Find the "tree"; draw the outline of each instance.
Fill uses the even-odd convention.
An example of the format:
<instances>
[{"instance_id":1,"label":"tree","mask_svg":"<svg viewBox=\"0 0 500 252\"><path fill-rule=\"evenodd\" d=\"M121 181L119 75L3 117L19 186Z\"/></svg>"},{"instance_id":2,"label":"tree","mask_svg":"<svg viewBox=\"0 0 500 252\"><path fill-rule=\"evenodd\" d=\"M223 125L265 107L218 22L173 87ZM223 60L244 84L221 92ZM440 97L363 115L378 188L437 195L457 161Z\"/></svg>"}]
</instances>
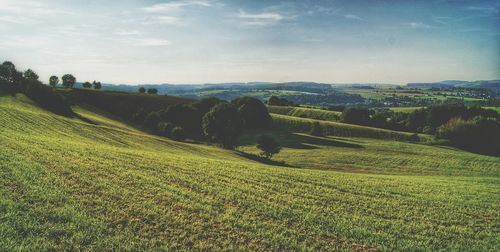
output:
<instances>
[{"instance_id":1,"label":"tree","mask_svg":"<svg viewBox=\"0 0 500 252\"><path fill-rule=\"evenodd\" d=\"M93 85L89 82L87 81L82 84L83 88L91 88L92 86Z\"/></svg>"},{"instance_id":2,"label":"tree","mask_svg":"<svg viewBox=\"0 0 500 252\"><path fill-rule=\"evenodd\" d=\"M267 103L268 105L277 106L294 106L294 103L284 98L280 98L276 96L272 96L268 99Z\"/></svg>"},{"instance_id":3,"label":"tree","mask_svg":"<svg viewBox=\"0 0 500 252\"><path fill-rule=\"evenodd\" d=\"M173 140L180 141L185 140L186 136L186 133L182 127L174 127L171 132L170 135Z\"/></svg>"},{"instance_id":4,"label":"tree","mask_svg":"<svg viewBox=\"0 0 500 252\"><path fill-rule=\"evenodd\" d=\"M324 136L323 130L319 122L313 122L310 132L310 135L315 136Z\"/></svg>"},{"instance_id":5,"label":"tree","mask_svg":"<svg viewBox=\"0 0 500 252\"><path fill-rule=\"evenodd\" d=\"M76 79L73 75L69 74L64 74L66 75L63 75L61 79L62 79L62 84L64 88L73 88L74 85L76 81Z\"/></svg>"},{"instance_id":6,"label":"tree","mask_svg":"<svg viewBox=\"0 0 500 252\"><path fill-rule=\"evenodd\" d=\"M155 131L160 121L160 116L158 112L150 112L146 117L144 122L144 126L151 130Z\"/></svg>"},{"instance_id":7,"label":"tree","mask_svg":"<svg viewBox=\"0 0 500 252\"><path fill-rule=\"evenodd\" d=\"M148 88L147 91L148 94L155 94L155 96L158 92L158 89L154 88Z\"/></svg>"},{"instance_id":8,"label":"tree","mask_svg":"<svg viewBox=\"0 0 500 252\"><path fill-rule=\"evenodd\" d=\"M94 89L95 89L97 90L102 88L102 85L100 81L95 81L94 79L93 84Z\"/></svg>"},{"instance_id":9,"label":"tree","mask_svg":"<svg viewBox=\"0 0 500 252\"><path fill-rule=\"evenodd\" d=\"M56 76L51 76L49 79L49 85L53 87L56 87L59 82L59 78Z\"/></svg>"},{"instance_id":10,"label":"tree","mask_svg":"<svg viewBox=\"0 0 500 252\"><path fill-rule=\"evenodd\" d=\"M243 120L240 114L237 109L233 104L221 103L212 108L203 118L202 128L206 136L211 140L220 144L224 148L231 149L235 147L236 145L237 138L243 128Z\"/></svg>"},{"instance_id":11,"label":"tree","mask_svg":"<svg viewBox=\"0 0 500 252\"><path fill-rule=\"evenodd\" d=\"M257 142L257 146L256 147L262 151L260 155L268 159L271 159L273 155L279 153L281 149L281 147L276 140L266 135L262 135L258 138Z\"/></svg>"},{"instance_id":12,"label":"tree","mask_svg":"<svg viewBox=\"0 0 500 252\"><path fill-rule=\"evenodd\" d=\"M235 104L238 108L238 110L242 116L246 127L251 128L267 128L271 125L272 121L266 106L259 100L255 98L251 97L243 97L233 100L233 104Z\"/></svg>"},{"instance_id":13,"label":"tree","mask_svg":"<svg viewBox=\"0 0 500 252\"><path fill-rule=\"evenodd\" d=\"M15 65L8 61L7 61L0 65L0 88L13 94L17 91L21 91L19 90L19 81L22 77L22 74L17 71L15 67Z\"/></svg>"},{"instance_id":14,"label":"tree","mask_svg":"<svg viewBox=\"0 0 500 252\"><path fill-rule=\"evenodd\" d=\"M171 133L174 127L175 126L171 123L167 122L160 122L158 125L158 133L160 136L169 137L171 136Z\"/></svg>"},{"instance_id":15,"label":"tree","mask_svg":"<svg viewBox=\"0 0 500 252\"><path fill-rule=\"evenodd\" d=\"M138 92L144 94L146 91L147 90L143 87L140 87L138 91L140 91Z\"/></svg>"},{"instance_id":16,"label":"tree","mask_svg":"<svg viewBox=\"0 0 500 252\"><path fill-rule=\"evenodd\" d=\"M29 69L24 72L24 78L28 79L29 80L35 80L35 81L39 79L38 73L37 75L33 70Z\"/></svg>"},{"instance_id":17,"label":"tree","mask_svg":"<svg viewBox=\"0 0 500 252\"><path fill-rule=\"evenodd\" d=\"M348 108L343 111L342 116L342 121L348 123L364 125L368 125L370 122L370 112L368 109L364 108L356 107L351 107L353 108Z\"/></svg>"}]
</instances>

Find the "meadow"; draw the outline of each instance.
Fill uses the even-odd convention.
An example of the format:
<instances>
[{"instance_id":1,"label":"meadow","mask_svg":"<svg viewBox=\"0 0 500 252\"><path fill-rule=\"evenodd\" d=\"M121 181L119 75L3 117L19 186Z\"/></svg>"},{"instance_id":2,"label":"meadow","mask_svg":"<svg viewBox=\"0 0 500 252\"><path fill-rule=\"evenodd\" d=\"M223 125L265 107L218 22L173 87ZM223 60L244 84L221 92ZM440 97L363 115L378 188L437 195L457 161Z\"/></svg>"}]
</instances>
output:
<instances>
[{"instance_id":1,"label":"meadow","mask_svg":"<svg viewBox=\"0 0 500 252\"><path fill-rule=\"evenodd\" d=\"M249 132L241 138L245 145L238 151L228 151L209 145L177 142L150 135L107 117L90 107L74 107L77 113L88 120L58 116L39 108L24 96L0 96L0 250L157 250L276 250L455 250L498 251L500 247L500 159L465 152L451 148L393 141L408 134L373 129L323 121L324 127L341 128L357 138L340 138L334 137L314 138L303 134L279 131L265 132ZM275 159L284 160L289 166L266 165L247 158L245 153L256 153L253 144L255 136L262 133L274 134L283 144L285 149ZM312 120L273 114L274 119L307 124ZM360 138L367 130L378 138Z\"/></svg>"},{"instance_id":2,"label":"meadow","mask_svg":"<svg viewBox=\"0 0 500 252\"><path fill-rule=\"evenodd\" d=\"M301 117L321 120L334 121L338 121L342 112L313 108L300 107L282 106L267 106L270 113L286 115L298 117Z\"/></svg>"}]
</instances>

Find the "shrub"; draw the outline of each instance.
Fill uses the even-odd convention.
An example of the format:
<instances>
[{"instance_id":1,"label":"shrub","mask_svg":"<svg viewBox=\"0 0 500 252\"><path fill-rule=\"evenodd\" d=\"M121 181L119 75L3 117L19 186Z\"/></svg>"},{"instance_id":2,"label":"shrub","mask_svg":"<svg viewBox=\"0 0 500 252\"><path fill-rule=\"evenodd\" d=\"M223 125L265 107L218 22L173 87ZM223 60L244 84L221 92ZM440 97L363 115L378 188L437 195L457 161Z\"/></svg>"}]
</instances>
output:
<instances>
[{"instance_id":1,"label":"shrub","mask_svg":"<svg viewBox=\"0 0 500 252\"><path fill-rule=\"evenodd\" d=\"M276 140L270 137L265 135L261 135L258 139L257 141L257 145L256 147L261 150L261 151L260 155L268 159L271 159L273 155L279 153L281 149L281 147Z\"/></svg>"},{"instance_id":2,"label":"shrub","mask_svg":"<svg viewBox=\"0 0 500 252\"><path fill-rule=\"evenodd\" d=\"M186 134L185 130L181 127L174 127L171 132L170 134L172 139L178 141L180 141L185 140L186 136Z\"/></svg>"},{"instance_id":3,"label":"shrub","mask_svg":"<svg viewBox=\"0 0 500 252\"><path fill-rule=\"evenodd\" d=\"M438 128L436 132L436 137L441 138L448 139L452 145L462 148L486 154L500 155L500 122L496 119L479 116L469 120L465 120L461 118L453 118L445 124Z\"/></svg>"}]
</instances>

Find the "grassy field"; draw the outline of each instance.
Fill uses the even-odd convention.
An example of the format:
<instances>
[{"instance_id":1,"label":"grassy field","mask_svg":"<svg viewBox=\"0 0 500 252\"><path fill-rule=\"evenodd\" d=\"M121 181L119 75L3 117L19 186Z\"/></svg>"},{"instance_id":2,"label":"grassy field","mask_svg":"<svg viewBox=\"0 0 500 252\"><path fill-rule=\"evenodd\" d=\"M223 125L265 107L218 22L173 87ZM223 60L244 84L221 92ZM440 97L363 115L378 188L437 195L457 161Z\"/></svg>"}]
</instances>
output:
<instances>
[{"instance_id":1,"label":"grassy field","mask_svg":"<svg viewBox=\"0 0 500 252\"><path fill-rule=\"evenodd\" d=\"M309 132L314 122L319 122L325 135L347 137L360 137L381 139L385 139L407 141L419 141L426 142L432 140L431 136L423 134L418 134L419 139L412 139L414 134L412 133L403 132L363 126L336 122L317 120L277 114L271 114L276 127L295 132L300 132L305 133Z\"/></svg>"},{"instance_id":2,"label":"grassy field","mask_svg":"<svg viewBox=\"0 0 500 252\"><path fill-rule=\"evenodd\" d=\"M489 109L494 110L499 113L500 113L500 107L484 107L485 109Z\"/></svg>"},{"instance_id":3,"label":"grassy field","mask_svg":"<svg viewBox=\"0 0 500 252\"><path fill-rule=\"evenodd\" d=\"M395 112L398 112L409 113L421 108L423 107L392 107L390 108L389 109Z\"/></svg>"},{"instance_id":4,"label":"grassy field","mask_svg":"<svg viewBox=\"0 0 500 252\"><path fill-rule=\"evenodd\" d=\"M341 114L341 112L336 111L332 111L320 109L310 108L299 107L279 106L267 106L270 113L286 115L298 117L301 117L315 119L331 121L338 121Z\"/></svg>"},{"instance_id":5,"label":"grassy field","mask_svg":"<svg viewBox=\"0 0 500 252\"><path fill-rule=\"evenodd\" d=\"M415 250L455 250L498 251L500 247L500 160L447 148L381 140L321 138L315 139L299 134L277 136L290 142L277 159L284 159L294 167L266 165L246 158L242 154L205 145L175 142L146 134L121 123L82 108L75 109L79 114L95 122L91 124L77 119L57 116L36 107L21 95L16 98L0 96L0 251L23 250L35 251L54 250L175 250L190 248L196 250ZM318 152L328 149L335 153L329 161ZM255 134L248 134L245 141L250 145ZM251 153L254 149L248 145L241 148ZM384 154L390 157L376 157Z\"/></svg>"}]
</instances>

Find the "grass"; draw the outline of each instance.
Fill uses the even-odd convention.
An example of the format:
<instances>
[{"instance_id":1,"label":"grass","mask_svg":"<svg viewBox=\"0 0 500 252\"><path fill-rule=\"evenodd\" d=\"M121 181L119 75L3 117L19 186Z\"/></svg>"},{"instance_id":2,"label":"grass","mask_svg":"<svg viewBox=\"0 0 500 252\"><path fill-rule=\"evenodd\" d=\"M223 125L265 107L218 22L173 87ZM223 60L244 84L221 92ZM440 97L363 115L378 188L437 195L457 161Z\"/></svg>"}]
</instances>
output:
<instances>
[{"instance_id":1,"label":"grass","mask_svg":"<svg viewBox=\"0 0 500 252\"><path fill-rule=\"evenodd\" d=\"M484 107L482 108L494 110L495 111L499 113L500 113L500 107Z\"/></svg>"},{"instance_id":2,"label":"grass","mask_svg":"<svg viewBox=\"0 0 500 252\"><path fill-rule=\"evenodd\" d=\"M393 107L389 108L389 109L395 112L411 113L412 112L418 109L424 108L422 107Z\"/></svg>"},{"instance_id":3,"label":"grass","mask_svg":"<svg viewBox=\"0 0 500 252\"><path fill-rule=\"evenodd\" d=\"M234 152L209 146L176 142L149 135L82 108L75 109L80 115L92 120L97 124L90 124L75 118L60 117L39 109L22 96L15 97L0 97L0 250L127 250L365 250L456 250L497 251L500 247L499 236L500 208L499 163L497 159L445 148L378 140L321 138L313 141L300 134L290 140L290 144L314 146L304 157L287 160L298 167L289 168L266 165L246 159ZM329 170L321 167L321 155L315 153L323 148L338 152L347 151L342 162L337 162L335 156L329 162L338 169ZM354 163L370 152L372 156L360 162L370 173L349 172L348 155ZM408 164L399 170L397 163L417 162L406 148L426 159L414 172ZM366 153L356 155L351 146L332 146L331 140L362 146ZM394 158L390 160L368 160L384 149ZM289 158L302 149L290 146L277 158ZM433 164L428 160L442 160L448 168ZM394 161L391 170L382 168Z\"/></svg>"},{"instance_id":4,"label":"grass","mask_svg":"<svg viewBox=\"0 0 500 252\"><path fill-rule=\"evenodd\" d=\"M411 141L414 134L410 133L363 126L343 123L310 119L276 114L271 114L275 125L280 128L295 132L300 132L305 133L309 132L314 122L319 122L323 130L324 134L331 136L352 137L359 137L396 140L407 141ZM419 138L417 141L431 141L433 137L423 134L418 134Z\"/></svg>"},{"instance_id":5,"label":"grass","mask_svg":"<svg viewBox=\"0 0 500 252\"><path fill-rule=\"evenodd\" d=\"M267 106L270 113L286 115L298 117L308 118L321 120L334 121L338 121L341 114L341 112L312 108L297 107L281 106Z\"/></svg>"}]
</instances>

